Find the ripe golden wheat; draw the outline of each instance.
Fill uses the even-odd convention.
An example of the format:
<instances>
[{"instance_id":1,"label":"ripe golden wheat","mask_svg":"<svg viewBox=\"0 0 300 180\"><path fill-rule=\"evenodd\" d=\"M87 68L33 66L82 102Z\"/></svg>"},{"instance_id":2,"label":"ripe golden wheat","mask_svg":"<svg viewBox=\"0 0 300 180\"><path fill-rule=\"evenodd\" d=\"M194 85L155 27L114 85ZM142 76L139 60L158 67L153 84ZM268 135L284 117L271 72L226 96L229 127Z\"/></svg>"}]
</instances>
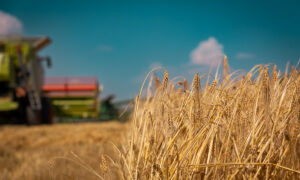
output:
<instances>
[{"instance_id":1,"label":"ripe golden wheat","mask_svg":"<svg viewBox=\"0 0 300 180\"><path fill-rule=\"evenodd\" d=\"M132 179L271 179L296 179L300 177L300 122L299 118L300 106L300 71L294 68L292 72L282 77L274 65L270 79L268 66L258 65L245 75L233 78L236 73L229 74L226 56L224 60L223 80L215 78L210 86L208 80L205 88L201 89L200 80L203 81L203 76L195 75L190 88L187 88L187 83L185 79L180 82L171 82L166 71L162 82L155 76L155 87L151 95L144 98L137 96L127 143L119 152L122 159L118 165L122 177Z\"/></svg>"}]
</instances>

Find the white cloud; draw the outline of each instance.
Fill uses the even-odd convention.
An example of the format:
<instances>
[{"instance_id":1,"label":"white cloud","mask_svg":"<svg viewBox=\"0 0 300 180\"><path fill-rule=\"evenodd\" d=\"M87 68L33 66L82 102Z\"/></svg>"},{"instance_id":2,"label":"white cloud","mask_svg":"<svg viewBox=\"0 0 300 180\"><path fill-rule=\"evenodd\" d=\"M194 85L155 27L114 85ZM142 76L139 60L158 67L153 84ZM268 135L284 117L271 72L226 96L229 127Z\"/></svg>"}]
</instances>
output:
<instances>
[{"instance_id":1,"label":"white cloud","mask_svg":"<svg viewBox=\"0 0 300 180\"><path fill-rule=\"evenodd\" d=\"M22 31L22 26L23 26L21 21L15 17L9 14L2 11L0 11L0 36L9 36L20 35Z\"/></svg>"},{"instance_id":2,"label":"white cloud","mask_svg":"<svg viewBox=\"0 0 300 180\"><path fill-rule=\"evenodd\" d=\"M223 45L219 43L218 42L214 37L210 37L209 39L205 41L201 41L196 49L195 49L190 53L191 63L197 65L208 65L217 66L219 62L223 60L224 53L223 50Z\"/></svg>"},{"instance_id":3,"label":"white cloud","mask_svg":"<svg viewBox=\"0 0 300 180\"><path fill-rule=\"evenodd\" d=\"M237 59L250 59L255 57L255 55L250 53L239 52L241 53L237 53L236 56Z\"/></svg>"},{"instance_id":4,"label":"white cloud","mask_svg":"<svg viewBox=\"0 0 300 180\"><path fill-rule=\"evenodd\" d=\"M112 46L104 45L100 45L97 49L101 51L109 52L113 50L113 47Z\"/></svg>"}]
</instances>

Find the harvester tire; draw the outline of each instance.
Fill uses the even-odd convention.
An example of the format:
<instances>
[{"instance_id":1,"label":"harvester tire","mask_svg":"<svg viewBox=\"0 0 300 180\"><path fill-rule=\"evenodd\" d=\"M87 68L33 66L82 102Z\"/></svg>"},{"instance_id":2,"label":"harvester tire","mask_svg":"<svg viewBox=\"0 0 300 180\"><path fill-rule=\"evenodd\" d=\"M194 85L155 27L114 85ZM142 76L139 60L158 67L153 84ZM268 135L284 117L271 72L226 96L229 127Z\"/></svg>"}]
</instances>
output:
<instances>
[{"instance_id":1,"label":"harvester tire","mask_svg":"<svg viewBox=\"0 0 300 180\"><path fill-rule=\"evenodd\" d=\"M44 124L53 124L53 109L51 104L51 100L48 98L42 98L41 100L42 104L41 117L41 123Z\"/></svg>"}]
</instances>

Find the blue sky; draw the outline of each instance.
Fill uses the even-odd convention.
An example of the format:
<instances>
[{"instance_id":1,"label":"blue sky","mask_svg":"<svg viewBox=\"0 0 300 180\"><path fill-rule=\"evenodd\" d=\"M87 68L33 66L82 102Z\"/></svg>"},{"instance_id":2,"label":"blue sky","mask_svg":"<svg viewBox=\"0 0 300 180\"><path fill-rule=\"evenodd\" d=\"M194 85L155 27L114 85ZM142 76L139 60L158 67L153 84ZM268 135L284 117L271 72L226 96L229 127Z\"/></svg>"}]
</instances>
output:
<instances>
[{"instance_id":1,"label":"blue sky","mask_svg":"<svg viewBox=\"0 0 300 180\"><path fill-rule=\"evenodd\" d=\"M197 72L201 74L209 71L213 59L217 60L221 54L227 54L231 70L243 69L248 70L257 64L276 63L280 69L284 70L285 66L288 61L295 65L300 58L300 1L176 1L108 1L85 1L81 3L73 1L28 1L0 0L0 12L13 18L21 23L11 27L25 36L48 35L54 42L41 53L51 55L53 62L53 67L47 71L47 76L97 76L100 83L104 85L104 95L115 93L118 99L132 98L139 91L143 78L151 68L160 65L164 66L169 70L172 77L182 75L191 78L193 73ZM1 32L1 13L0 14L0 34Z\"/></svg>"}]
</instances>

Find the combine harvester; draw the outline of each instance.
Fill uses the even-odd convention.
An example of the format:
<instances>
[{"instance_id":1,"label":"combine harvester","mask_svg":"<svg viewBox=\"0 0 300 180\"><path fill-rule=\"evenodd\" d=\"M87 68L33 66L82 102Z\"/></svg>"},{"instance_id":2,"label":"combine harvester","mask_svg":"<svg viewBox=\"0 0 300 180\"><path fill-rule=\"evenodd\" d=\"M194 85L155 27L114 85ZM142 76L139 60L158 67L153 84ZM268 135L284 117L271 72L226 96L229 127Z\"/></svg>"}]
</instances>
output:
<instances>
[{"instance_id":1,"label":"combine harvester","mask_svg":"<svg viewBox=\"0 0 300 180\"><path fill-rule=\"evenodd\" d=\"M42 61L46 61L49 68L51 65L51 61L49 57L40 57L37 53L48 45L51 41L48 37L28 38L15 37L13 38L0 38L0 123L26 123L31 124L52 123L52 115L51 104L48 98L44 97L42 89L44 77L44 71L42 65Z\"/></svg>"},{"instance_id":2,"label":"combine harvester","mask_svg":"<svg viewBox=\"0 0 300 180\"><path fill-rule=\"evenodd\" d=\"M62 119L97 119L99 115L100 102L99 101L99 94L101 90L98 85L98 81L96 77L47 77L43 88L45 96L51 99L54 111L55 118Z\"/></svg>"}]
</instances>

